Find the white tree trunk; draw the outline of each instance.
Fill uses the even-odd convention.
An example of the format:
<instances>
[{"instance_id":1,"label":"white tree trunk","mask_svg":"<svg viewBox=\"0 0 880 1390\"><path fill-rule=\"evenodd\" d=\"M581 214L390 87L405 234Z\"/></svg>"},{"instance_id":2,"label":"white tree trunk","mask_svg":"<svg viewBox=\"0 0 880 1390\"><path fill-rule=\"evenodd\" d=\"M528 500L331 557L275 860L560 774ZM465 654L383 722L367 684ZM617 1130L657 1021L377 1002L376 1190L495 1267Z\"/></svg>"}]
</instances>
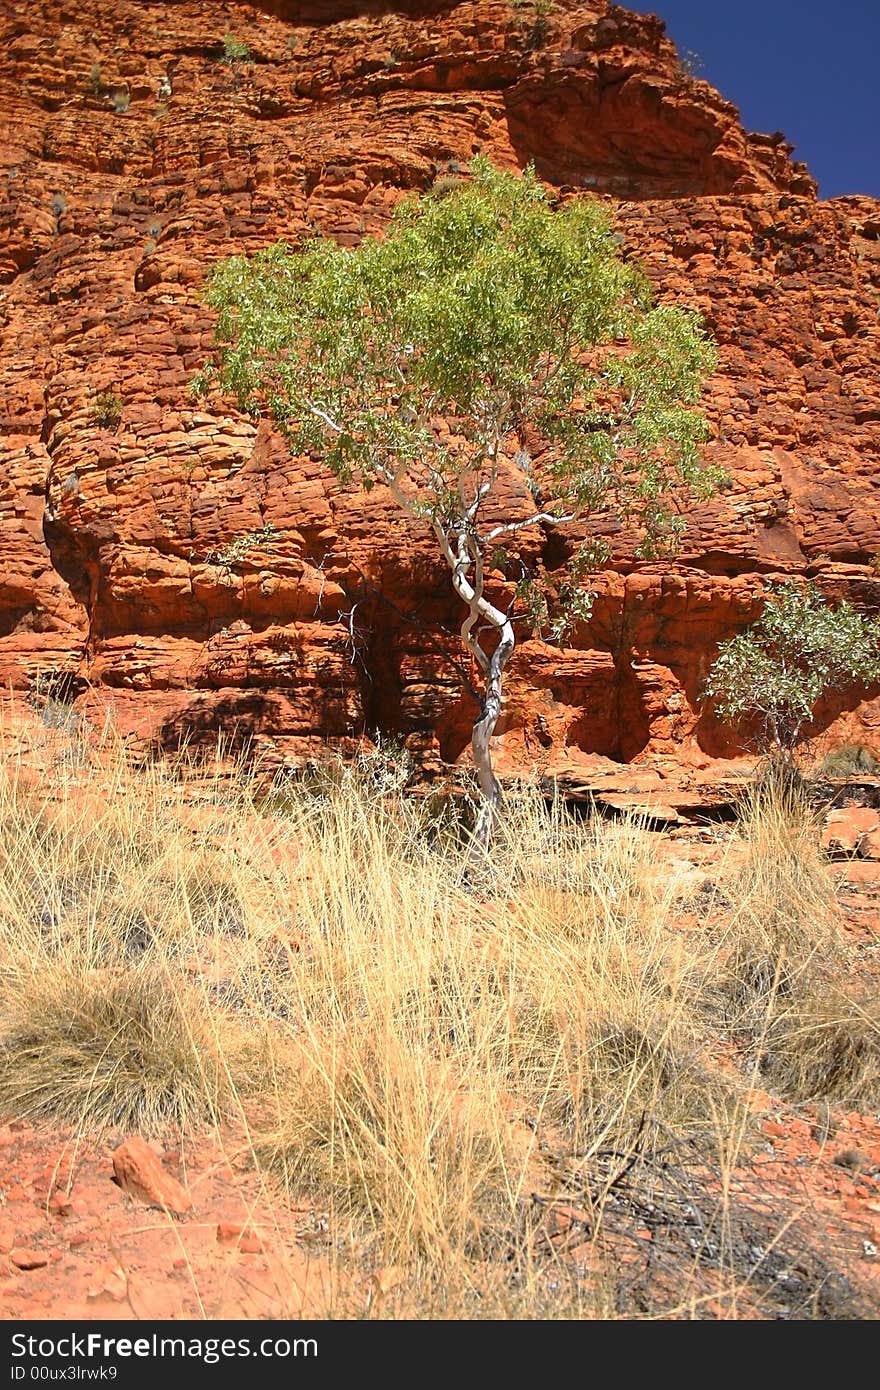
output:
<instances>
[{"instance_id":1,"label":"white tree trunk","mask_svg":"<svg viewBox=\"0 0 880 1390\"><path fill-rule=\"evenodd\" d=\"M513 628L509 620L496 610L502 619L500 640L489 662L489 670L486 677L486 691L481 714L473 726L472 739L472 750L481 796L481 805L475 830L475 841L483 851L487 852L502 800L501 788L492 766L491 755L491 741L501 712L502 702L502 684L504 669L514 649L515 639Z\"/></svg>"},{"instance_id":2,"label":"white tree trunk","mask_svg":"<svg viewBox=\"0 0 880 1390\"><path fill-rule=\"evenodd\" d=\"M487 600L484 594L484 569L482 553L479 543L466 524L460 525L455 549L439 521L435 519L434 528L452 573L453 588L470 610L461 628L462 642L475 658L485 679L485 694L480 715L472 729L472 750L480 791L481 803L474 834L474 849L485 853L488 849L502 799L501 786L492 768L491 741L501 712L503 673L515 647L515 633L509 616ZM498 632L499 640L490 657L482 647L474 630L480 619Z\"/></svg>"}]
</instances>

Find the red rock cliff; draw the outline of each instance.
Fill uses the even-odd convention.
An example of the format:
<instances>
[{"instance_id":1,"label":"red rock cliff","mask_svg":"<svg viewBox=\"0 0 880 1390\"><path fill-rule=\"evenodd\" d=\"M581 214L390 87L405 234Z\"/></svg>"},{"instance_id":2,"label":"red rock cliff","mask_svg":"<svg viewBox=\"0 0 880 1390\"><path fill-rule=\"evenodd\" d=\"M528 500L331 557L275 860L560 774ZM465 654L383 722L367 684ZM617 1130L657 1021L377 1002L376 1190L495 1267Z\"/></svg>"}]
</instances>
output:
<instances>
[{"instance_id":1,"label":"red rock cliff","mask_svg":"<svg viewBox=\"0 0 880 1390\"><path fill-rule=\"evenodd\" d=\"M533 162L550 183L611 198L627 250L643 262L662 295L701 309L721 347L721 368L707 390L716 458L730 469L733 486L693 515L684 551L674 567L634 563L630 537L619 536L619 563L602 578L593 623L567 651L525 642L513 664L501 743L509 766L670 753L691 758L734 747L699 709L699 683L716 644L755 614L767 575L812 573L871 608L880 606L880 582L868 562L880 548L876 471L880 417L877 292L880 287L880 205L863 197L817 203L814 183L781 137L746 134L732 105L682 70L661 22L597 1L557 0L549 10L516 0L280 0L255 5L46 0L26 6L1 4L3 342L0 364L0 679L19 693L66 672L87 680L125 728L168 739L235 727L298 755L367 728L406 733L425 756L459 757L475 710L420 623L456 628L460 616L432 540L371 499L340 490L316 463L291 460L280 438L220 401L196 404L186 388L211 349L212 326L199 287L213 259L319 229L349 244L381 229L402 190L424 189L481 150L506 166ZM880 746L880 702L823 712L831 733ZM268 539L237 562L228 547L269 526ZM555 564L557 541L537 532L522 543ZM225 34L248 46L251 58L223 59ZM526 506L511 477L509 507Z\"/></svg>"}]
</instances>

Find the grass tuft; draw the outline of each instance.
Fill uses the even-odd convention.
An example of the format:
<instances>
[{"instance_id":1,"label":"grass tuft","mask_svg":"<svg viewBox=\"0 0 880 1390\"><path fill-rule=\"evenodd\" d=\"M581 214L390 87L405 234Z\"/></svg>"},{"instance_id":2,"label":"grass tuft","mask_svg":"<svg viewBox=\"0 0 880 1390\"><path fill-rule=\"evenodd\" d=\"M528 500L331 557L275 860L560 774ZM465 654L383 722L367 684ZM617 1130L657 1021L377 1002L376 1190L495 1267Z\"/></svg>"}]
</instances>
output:
<instances>
[{"instance_id":1,"label":"grass tuft","mask_svg":"<svg viewBox=\"0 0 880 1390\"><path fill-rule=\"evenodd\" d=\"M201 1020L197 998L186 994L162 972L147 966L124 973L41 962L39 970L23 969L6 982L4 1005L5 1024L0 1052L0 1109L31 1121L53 1121L102 1130L122 1130L153 1134L172 1126L190 1129L228 1110L229 1090L227 1078L210 1026Z\"/></svg>"},{"instance_id":2,"label":"grass tuft","mask_svg":"<svg viewBox=\"0 0 880 1390\"><path fill-rule=\"evenodd\" d=\"M787 778L771 776L753 789L741 808L739 855L724 880L731 913L723 932L721 986L723 1007L729 1021L750 1032L759 1051L762 1074L783 1096L798 1100L821 1099L874 1105L880 1098L880 1020L875 991L866 980L844 935L828 864L820 845L821 815L809 804L804 789Z\"/></svg>"}]
</instances>

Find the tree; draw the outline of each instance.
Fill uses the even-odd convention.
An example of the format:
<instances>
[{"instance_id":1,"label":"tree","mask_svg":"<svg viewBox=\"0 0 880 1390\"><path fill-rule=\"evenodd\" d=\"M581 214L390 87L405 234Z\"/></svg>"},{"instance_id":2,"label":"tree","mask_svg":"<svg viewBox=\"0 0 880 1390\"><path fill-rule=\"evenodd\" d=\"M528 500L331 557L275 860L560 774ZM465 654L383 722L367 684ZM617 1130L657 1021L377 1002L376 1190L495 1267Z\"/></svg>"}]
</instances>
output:
<instances>
[{"instance_id":1,"label":"tree","mask_svg":"<svg viewBox=\"0 0 880 1390\"><path fill-rule=\"evenodd\" d=\"M715 702L716 712L722 719L754 725L759 747L790 763L797 741L822 698L857 684L869 685L880 680L880 649L877 625L845 601L832 608L815 584L787 581L770 590L761 616L745 631L721 644L704 686L704 693Z\"/></svg>"},{"instance_id":2,"label":"tree","mask_svg":"<svg viewBox=\"0 0 880 1390\"><path fill-rule=\"evenodd\" d=\"M557 207L530 168L521 175L497 170L482 157L470 165L469 178L398 206L385 236L350 251L318 238L296 251L280 243L249 259L237 256L220 263L209 277L207 301L219 311L216 379L253 413L268 409L301 451L319 451L341 481L386 486L403 512L430 525L466 610L460 636L482 679L481 710L473 728L472 746L482 799L476 839L487 847L501 797L489 749L501 709L503 676L515 645L514 623L523 616L561 638L590 609L587 575L611 555L607 542L585 539L582 522L610 506L640 531L642 554L655 557L673 546L686 525L680 510L683 491L708 496L719 476L701 462L699 447L708 430L695 405L715 354L696 317L676 306L654 306L646 277L622 259L607 211L595 200L575 197ZM503 608L487 594L487 579L500 547L527 527L576 527L567 575L524 575L512 605ZM534 504L520 516L484 518L496 502L499 477L510 465L520 470Z\"/></svg>"}]
</instances>

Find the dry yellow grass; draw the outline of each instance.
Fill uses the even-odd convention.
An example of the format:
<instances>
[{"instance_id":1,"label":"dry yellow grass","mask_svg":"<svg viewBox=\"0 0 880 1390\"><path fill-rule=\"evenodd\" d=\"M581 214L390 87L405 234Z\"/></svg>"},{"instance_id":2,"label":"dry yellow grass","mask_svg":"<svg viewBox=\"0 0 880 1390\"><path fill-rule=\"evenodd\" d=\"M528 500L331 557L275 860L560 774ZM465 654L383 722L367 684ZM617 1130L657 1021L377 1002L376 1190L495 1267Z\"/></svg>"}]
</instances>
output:
<instances>
[{"instance_id":1,"label":"dry yellow grass","mask_svg":"<svg viewBox=\"0 0 880 1390\"><path fill-rule=\"evenodd\" d=\"M880 1101L880 1005L874 981L862 983L852 947L845 940L828 864L820 846L821 817L810 807L804 789L772 771L743 801L735 866L724 876L730 911L724 934L722 988L731 1020L751 1032L759 1042L761 1070L767 1080L784 1095L799 1100L823 1099L869 1106Z\"/></svg>"},{"instance_id":2,"label":"dry yellow grass","mask_svg":"<svg viewBox=\"0 0 880 1390\"><path fill-rule=\"evenodd\" d=\"M772 831L746 824L747 853L726 873L732 918L721 935L681 928L681 885L656 852L656 839L639 820L584 824L526 791L511 800L490 861L467 865L453 833L434 833L422 810L360 764L320 783L266 797L252 777L213 766L133 765L110 731L92 743L35 725L4 732L0 745L0 1105L8 1115L72 1121L86 1131L218 1125L235 1115L252 1136L254 1162L288 1195L315 1194L330 1210L338 1258L407 1269L400 1294L379 1301L376 1316L609 1316L620 1310L619 1277L606 1238L663 1199L663 1176L685 1151L704 1197L704 1243L684 1247L665 1306L699 1310L700 1269L712 1265L716 1304L734 1311L750 1282L731 1252L726 1193L748 1135L748 1072L718 1064L713 1040L731 1019L803 1069L789 1090L846 1097L866 1095L876 1077L877 1039L866 1022L863 1070L823 1057L845 1028L819 1021L838 953L827 873L813 852L814 830L782 814ZM547 1237L547 1216L560 1199L578 1204L590 1253L576 1265L559 1259Z\"/></svg>"}]
</instances>

